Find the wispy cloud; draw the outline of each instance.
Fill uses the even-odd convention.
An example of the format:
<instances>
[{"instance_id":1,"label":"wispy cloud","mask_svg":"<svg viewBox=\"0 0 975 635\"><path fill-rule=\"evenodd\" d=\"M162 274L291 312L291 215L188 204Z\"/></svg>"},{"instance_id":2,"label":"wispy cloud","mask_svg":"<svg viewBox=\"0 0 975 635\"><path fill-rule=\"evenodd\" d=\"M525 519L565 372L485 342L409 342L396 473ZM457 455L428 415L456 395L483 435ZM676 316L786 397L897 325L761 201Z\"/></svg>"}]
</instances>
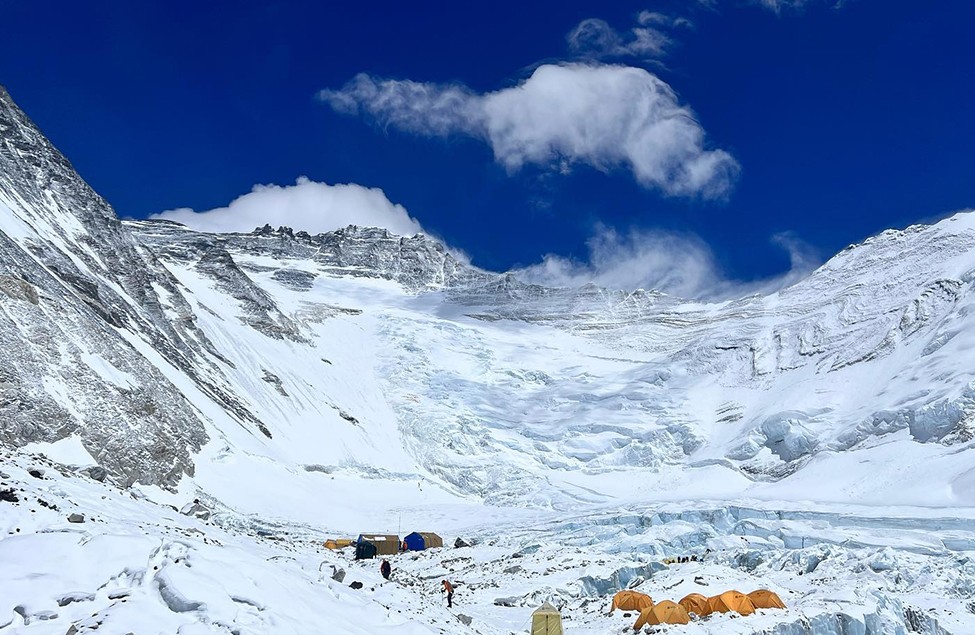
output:
<instances>
[{"instance_id":1,"label":"wispy cloud","mask_svg":"<svg viewBox=\"0 0 975 635\"><path fill-rule=\"evenodd\" d=\"M794 235L780 234L772 237L772 242L789 251L791 264L788 272L771 278L746 282L733 280L723 274L711 249L703 240L693 234L652 230L637 230L621 233L609 227L599 226L587 243L588 257L584 262L552 254L546 255L541 262L512 272L522 280L553 287L578 287L591 283L606 288L628 290L642 289L662 291L679 297L708 300L732 299L755 293L770 293L791 285L805 277L821 263L813 250Z\"/></svg>"},{"instance_id":2,"label":"wispy cloud","mask_svg":"<svg viewBox=\"0 0 975 635\"><path fill-rule=\"evenodd\" d=\"M678 29L692 27L692 23L689 19L651 11L641 11L636 18L636 25L624 31L618 31L604 20L596 18L585 19L572 29L566 37L571 52L582 57L592 59L607 59L640 58L646 60L655 59L665 56L675 42L670 32Z\"/></svg>"},{"instance_id":3,"label":"wispy cloud","mask_svg":"<svg viewBox=\"0 0 975 635\"><path fill-rule=\"evenodd\" d=\"M256 185L250 192L235 199L228 206L199 212L186 208L165 211L151 217L179 222L199 231L212 232L247 232L267 224L277 227L282 225L313 233L326 232L352 225L384 227L397 234L412 235L423 231L419 223L400 205L390 202L381 189L352 184L329 185L301 177L292 186Z\"/></svg>"},{"instance_id":4,"label":"wispy cloud","mask_svg":"<svg viewBox=\"0 0 975 635\"><path fill-rule=\"evenodd\" d=\"M752 4L760 6L779 14L787 10L798 11L803 9L808 6L816 4L830 4L836 9L842 8L847 2L847 0L750 0Z\"/></svg>"},{"instance_id":5,"label":"wispy cloud","mask_svg":"<svg viewBox=\"0 0 975 635\"><path fill-rule=\"evenodd\" d=\"M563 172L580 163L605 172L620 167L630 170L639 183L670 195L718 198L728 193L740 168L727 151L706 148L704 131L689 108L681 104L669 85L644 69L618 65L567 63L542 65L517 86L483 94L474 92L465 86L384 79L361 74L341 89L320 91L319 98L340 113L361 115L381 126L427 136L462 134L482 139L492 147L496 160L513 173L530 164Z\"/></svg>"}]
</instances>

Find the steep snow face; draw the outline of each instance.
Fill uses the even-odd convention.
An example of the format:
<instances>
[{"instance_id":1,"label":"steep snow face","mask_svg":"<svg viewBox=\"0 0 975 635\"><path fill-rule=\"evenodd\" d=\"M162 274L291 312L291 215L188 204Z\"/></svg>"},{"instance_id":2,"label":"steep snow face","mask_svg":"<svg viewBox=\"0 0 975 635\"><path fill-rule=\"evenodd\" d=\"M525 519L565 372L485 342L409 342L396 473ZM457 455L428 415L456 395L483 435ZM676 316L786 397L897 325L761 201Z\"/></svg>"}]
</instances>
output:
<instances>
[{"instance_id":1,"label":"steep snow face","mask_svg":"<svg viewBox=\"0 0 975 635\"><path fill-rule=\"evenodd\" d=\"M240 398L276 433L276 426L300 427L331 408L365 436L342 446L342 457L329 452L300 459L330 472L346 468L408 480L429 478L455 492L496 504L560 506L621 500L756 497L929 505L970 505L974 377L965 353L975 342L963 326L971 310L975 244L975 214L960 214L936 225L886 233L842 252L807 280L778 294L713 305L688 302L651 292L622 293L599 289L547 289L463 267L427 238L395 239L378 230L353 228L315 237L267 228L245 235L203 235L171 223L135 222L127 226L191 293L198 325L238 375L231 383L251 382ZM273 301L294 337L252 336L268 319L262 307ZM225 260L219 269L209 263L217 250Z\"/></svg>"},{"instance_id":2,"label":"steep snow face","mask_svg":"<svg viewBox=\"0 0 975 635\"><path fill-rule=\"evenodd\" d=\"M971 364L975 263L975 213L883 234L843 251L806 280L777 294L717 304L684 301L655 292L544 288L470 267L428 236L401 237L356 226L319 236L266 227L249 234L205 235L165 221L122 223L0 89L0 505L0 632L28 632L449 633L505 634L525 629L532 608L546 598L560 605L576 635L618 632L634 618L602 614L611 593L628 585L671 600L691 591L774 589L787 598L788 612L695 620L686 633L858 634L919 632L941 635L973 632L975 525L975 369ZM392 582L381 582L373 563L356 563L318 547L326 532L407 532L417 529L474 539L475 547L396 557ZM430 604L442 576L457 580L465 618ZM365 584L357 593L330 579L333 564ZM667 568L663 559L694 554L706 560Z\"/></svg>"},{"instance_id":3,"label":"steep snow face","mask_svg":"<svg viewBox=\"0 0 975 635\"><path fill-rule=\"evenodd\" d=\"M470 267L427 236L396 237L383 230L353 227L321 236L265 227L250 234L206 235L163 221L121 223L4 93L0 99L0 309L0 328L8 345L0 383L4 443L15 446L79 435L85 449L121 483L176 485L182 475L195 474L192 484L242 511L266 511L305 522L323 521L301 501L317 497L330 501L326 485L337 478L362 481L362 488L396 486L431 501L466 498L506 505L562 506L623 500L750 497L935 505L973 505L971 466L975 373L967 361L975 336L970 322L975 274L975 214L960 214L937 224L890 231L844 250L806 280L777 294L715 304L688 302L651 291L622 292L596 288L548 289ZM290 495L265 499L233 486L243 471L290 484Z\"/></svg>"}]
</instances>

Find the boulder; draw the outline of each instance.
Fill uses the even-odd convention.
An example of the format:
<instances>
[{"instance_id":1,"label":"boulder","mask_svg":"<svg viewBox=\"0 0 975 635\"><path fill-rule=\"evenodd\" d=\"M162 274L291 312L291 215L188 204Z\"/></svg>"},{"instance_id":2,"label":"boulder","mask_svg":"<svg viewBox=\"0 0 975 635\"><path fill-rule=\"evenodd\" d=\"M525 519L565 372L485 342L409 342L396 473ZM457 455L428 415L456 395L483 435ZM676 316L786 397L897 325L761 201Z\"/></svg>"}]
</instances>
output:
<instances>
[{"instance_id":1,"label":"boulder","mask_svg":"<svg viewBox=\"0 0 975 635\"><path fill-rule=\"evenodd\" d=\"M335 581L341 583L343 582L346 574L346 571L342 568L332 564L332 573L331 578Z\"/></svg>"},{"instance_id":2,"label":"boulder","mask_svg":"<svg viewBox=\"0 0 975 635\"><path fill-rule=\"evenodd\" d=\"M359 589L363 588L363 584L358 581L354 581L349 584L350 588L355 589Z\"/></svg>"},{"instance_id":3,"label":"boulder","mask_svg":"<svg viewBox=\"0 0 975 635\"><path fill-rule=\"evenodd\" d=\"M202 520L208 520L211 516L211 511L201 503L199 499L195 499L192 503L185 505L179 512L185 515L195 517Z\"/></svg>"},{"instance_id":4,"label":"boulder","mask_svg":"<svg viewBox=\"0 0 975 635\"><path fill-rule=\"evenodd\" d=\"M73 523L85 523L85 518L84 514L78 513L73 513L68 516L68 522Z\"/></svg>"},{"instance_id":5,"label":"boulder","mask_svg":"<svg viewBox=\"0 0 975 635\"><path fill-rule=\"evenodd\" d=\"M107 470L100 466L92 466L85 469L84 473L94 480L101 482L104 482L107 476Z\"/></svg>"},{"instance_id":6,"label":"boulder","mask_svg":"<svg viewBox=\"0 0 975 635\"><path fill-rule=\"evenodd\" d=\"M454 547L456 548L469 547L470 545L465 541L461 538L459 537L455 540Z\"/></svg>"}]
</instances>

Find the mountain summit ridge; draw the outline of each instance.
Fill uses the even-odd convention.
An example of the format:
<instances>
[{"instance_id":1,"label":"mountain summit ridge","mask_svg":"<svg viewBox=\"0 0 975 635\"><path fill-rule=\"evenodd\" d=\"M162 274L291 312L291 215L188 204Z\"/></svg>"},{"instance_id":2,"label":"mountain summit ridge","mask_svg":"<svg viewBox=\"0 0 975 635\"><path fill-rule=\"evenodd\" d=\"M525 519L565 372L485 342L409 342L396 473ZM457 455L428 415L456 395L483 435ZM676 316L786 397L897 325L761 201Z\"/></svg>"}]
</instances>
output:
<instances>
[{"instance_id":1,"label":"mountain summit ridge","mask_svg":"<svg viewBox=\"0 0 975 635\"><path fill-rule=\"evenodd\" d=\"M881 466L871 479L840 479L819 497L850 502L881 498L905 504L928 500L920 487L939 490L937 504L975 504L965 485L971 477L960 459L972 450L975 374L964 362L975 332L975 214L959 214L933 225L891 230L843 250L805 279L776 293L714 303L685 300L654 291L543 287L473 267L429 235L395 236L384 229L352 226L317 235L266 225L248 233L210 234L160 220L120 221L6 95L0 101L0 331L7 343L0 379L0 439L9 448L76 437L118 484L157 484L167 488L195 487L245 513L252 503L229 485L239 468L290 482L296 491L322 497L320 473L399 484L430 482L439 494L506 505L559 506L610 501L621 495L612 477L647 479L655 496L787 496L863 460Z\"/></svg>"}]
</instances>

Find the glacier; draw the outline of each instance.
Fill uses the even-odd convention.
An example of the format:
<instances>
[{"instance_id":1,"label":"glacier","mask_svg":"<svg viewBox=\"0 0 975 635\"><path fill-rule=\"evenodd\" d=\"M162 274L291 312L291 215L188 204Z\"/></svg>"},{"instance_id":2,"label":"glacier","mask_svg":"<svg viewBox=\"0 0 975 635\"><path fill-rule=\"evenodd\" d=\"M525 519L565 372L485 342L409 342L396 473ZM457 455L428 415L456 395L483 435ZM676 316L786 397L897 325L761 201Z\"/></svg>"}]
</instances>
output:
<instances>
[{"instance_id":1,"label":"glacier","mask_svg":"<svg viewBox=\"0 0 975 635\"><path fill-rule=\"evenodd\" d=\"M564 611L567 634L616 633L636 619L605 615L612 592L630 586L673 601L687 593L772 588L790 608L742 618L714 616L679 629L690 633L861 634L874 633L975 634L975 368L972 364L975 264L975 213L959 213L936 223L887 231L843 250L804 280L773 294L709 303L643 290L545 288L472 266L435 239L354 226L322 235L266 226L249 233L209 234L160 220L122 221L0 88L0 494L0 632L57 633L523 633L532 608L549 599ZM396 556L392 581L383 582L374 566L322 548L324 537L379 530L403 534L416 529L463 537L473 546ZM454 613L438 604L437 585L444 576L459 582ZM357 591L329 577L333 565L365 585ZM203 518L178 513L194 500L212 513ZM681 555L703 556L700 562L663 564Z\"/></svg>"}]
</instances>

